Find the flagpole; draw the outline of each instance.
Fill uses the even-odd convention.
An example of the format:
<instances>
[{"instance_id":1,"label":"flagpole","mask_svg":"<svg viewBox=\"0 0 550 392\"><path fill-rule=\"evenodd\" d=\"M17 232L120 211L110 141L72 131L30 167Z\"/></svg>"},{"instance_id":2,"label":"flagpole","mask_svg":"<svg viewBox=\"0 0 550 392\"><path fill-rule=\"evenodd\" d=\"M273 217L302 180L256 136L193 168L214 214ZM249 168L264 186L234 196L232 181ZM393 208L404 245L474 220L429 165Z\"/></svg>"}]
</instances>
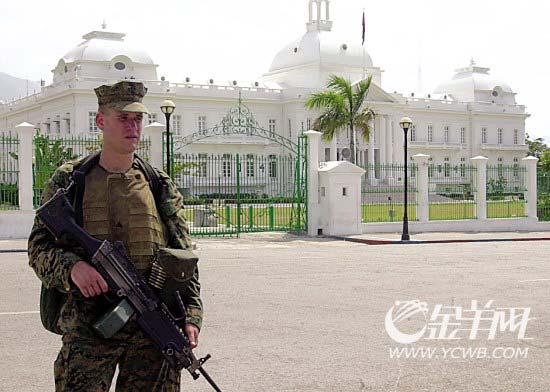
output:
<instances>
[{"instance_id":1,"label":"flagpole","mask_svg":"<svg viewBox=\"0 0 550 392\"><path fill-rule=\"evenodd\" d=\"M362 30L362 39L363 59L363 80L365 79L366 75L366 65L365 60L366 56L365 45L364 46L365 40L366 29L365 22L365 8L363 8Z\"/></svg>"}]
</instances>

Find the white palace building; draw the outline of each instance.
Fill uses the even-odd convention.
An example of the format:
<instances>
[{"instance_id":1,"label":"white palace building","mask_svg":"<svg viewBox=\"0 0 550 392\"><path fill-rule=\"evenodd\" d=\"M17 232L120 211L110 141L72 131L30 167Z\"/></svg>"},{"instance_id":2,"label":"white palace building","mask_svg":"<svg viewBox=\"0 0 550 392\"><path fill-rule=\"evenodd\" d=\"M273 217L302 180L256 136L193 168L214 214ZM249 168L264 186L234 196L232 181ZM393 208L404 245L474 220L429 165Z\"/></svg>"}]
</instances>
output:
<instances>
[{"instance_id":1,"label":"white palace building","mask_svg":"<svg viewBox=\"0 0 550 392\"><path fill-rule=\"evenodd\" d=\"M144 102L154 112L148 122L165 122L159 106L166 99L174 100L177 109L172 118L172 132L182 137L207 130L220 124L229 111L236 106L240 95L261 128L296 142L302 131L310 128L317 113L306 111L304 104L310 93L324 88L329 74L343 75L353 81L361 80L365 74L374 77L367 103L376 113L373 136L368 143L360 140L358 146L358 164L403 162L403 137L398 120L403 116L410 116L415 123L410 135L410 155L421 153L430 155L432 163L438 165L467 163L471 157L482 155L488 157L490 164L512 165L521 161L527 150L525 143L525 107L516 103L514 92L507 84L493 78L488 69L472 63L459 69L451 80L442 82L432 94L422 97L388 92L383 89L382 71L355 41L348 37L336 37L332 31L328 0L309 0L309 16L305 33L276 53L269 69L262 77L249 83L215 80L196 81L190 78L176 83L157 76L157 65L145 50L129 47L124 40L125 34L104 30L91 32L83 36L83 41L60 58L53 70L53 83L42 87L40 92L12 102L0 103L0 132L13 131L16 125L23 122L33 123L44 134L60 135L96 132L95 119L97 103L93 88L127 78L143 81L149 90ZM281 152L281 146L268 139L238 135L218 135L195 142L189 146L190 151L203 154L239 153L265 156ZM336 141L321 146L321 160L335 160L340 149L349 146L345 130Z\"/></svg>"}]
</instances>

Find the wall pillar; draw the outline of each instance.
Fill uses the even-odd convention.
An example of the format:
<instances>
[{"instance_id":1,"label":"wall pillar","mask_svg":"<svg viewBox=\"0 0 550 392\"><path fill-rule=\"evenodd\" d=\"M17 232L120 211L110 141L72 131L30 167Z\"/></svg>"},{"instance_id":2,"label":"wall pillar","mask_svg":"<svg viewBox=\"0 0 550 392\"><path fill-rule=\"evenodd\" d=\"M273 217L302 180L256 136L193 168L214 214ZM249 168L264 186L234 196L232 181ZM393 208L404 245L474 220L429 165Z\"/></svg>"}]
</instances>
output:
<instances>
[{"instance_id":1,"label":"wall pillar","mask_svg":"<svg viewBox=\"0 0 550 392\"><path fill-rule=\"evenodd\" d=\"M533 218L537 219L537 204L538 200L537 189L537 163L539 159L532 156L530 156L522 159L525 165L527 170L526 187L527 191L525 197L527 201L526 214L529 218Z\"/></svg>"},{"instance_id":2,"label":"wall pillar","mask_svg":"<svg viewBox=\"0 0 550 392\"><path fill-rule=\"evenodd\" d=\"M25 122L16 126L15 128L18 135L19 143L18 159L19 171L18 187L19 195L19 204L20 210L27 211L32 211L34 208L33 197L34 193L33 186L33 139L35 126Z\"/></svg>"},{"instance_id":3,"label":"wall pillar","mask_svg":"<svg viewBox=\"0 0 550 392\"><path fill-rule=\"evenodd\" d=\"M487 168L488 158L483 156L477 156L470 159L476 167L477 176L475 197L476 207L476 219L483 220L487 219L487 203L486 198Z\"/></svg>"},{"instance_id":4,"label":"wall pillar","mask_svg":"<svg viewBox=\"0 0 550 392\"><path fill-rule=\"evenodd\" d=\"M163 133L167 127L165 125L157 122L153 122L153 123L144 127L145 135L149 137L150 143L150 164L154 167L164 170L163 167Z\"/></svg>"},{"instance_id":5,"label":"wall pillar","mask_svg":"<svg viewBox=\"0 0 550 392\"><path fill-rule=\"evenodd\" d=\"M319 193L319 148L321 136L321 133L313 130L309 130L304 133L308 139L308 201L308 236L317 236L320 222Z\"/></svg>"},{"instance_id":6,"label":"wall pillar","mask_svg":"<svg viewBox=\"0 0 550 392\"><path fill-rule=\"evenodd\" d=\"M428 175L429 159L430 156L425 154L417 154L412 157L418 168L417 177L418 190L417 197L417 217L420 222L427 222L429 219L429 177Z\"/></svg>"}]
</instances>

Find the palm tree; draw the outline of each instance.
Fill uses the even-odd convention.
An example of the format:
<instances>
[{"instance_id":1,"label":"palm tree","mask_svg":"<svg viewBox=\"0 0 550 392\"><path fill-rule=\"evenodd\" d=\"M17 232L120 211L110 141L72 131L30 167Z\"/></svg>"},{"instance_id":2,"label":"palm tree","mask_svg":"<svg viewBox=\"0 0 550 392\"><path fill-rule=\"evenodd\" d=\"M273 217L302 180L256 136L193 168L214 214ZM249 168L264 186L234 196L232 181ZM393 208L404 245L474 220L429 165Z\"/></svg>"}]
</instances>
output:
<instances>
[{"instance_id":1,"label":"palm tree","mask_svg":"<svg viewBox=\"0 0 550 392\"><path fill-rule=\"evenodd\" d=\"M349 80L337 75L330 75L327 85L327 90L312 93L305 105L307 109L311 110L316 109L322 111L321 115L314 122L313 129L322 132L324 141L331 141L337 133L346 128L350 130L350 140L351 162L355 163L356 154L355 137L356 130L361 132L362 137L365 141L369 141L370 129L370 122L374 117L375 114L373 110L364 105L371 85L372 76L353 84Z\"/></svg>"}]
</instances>

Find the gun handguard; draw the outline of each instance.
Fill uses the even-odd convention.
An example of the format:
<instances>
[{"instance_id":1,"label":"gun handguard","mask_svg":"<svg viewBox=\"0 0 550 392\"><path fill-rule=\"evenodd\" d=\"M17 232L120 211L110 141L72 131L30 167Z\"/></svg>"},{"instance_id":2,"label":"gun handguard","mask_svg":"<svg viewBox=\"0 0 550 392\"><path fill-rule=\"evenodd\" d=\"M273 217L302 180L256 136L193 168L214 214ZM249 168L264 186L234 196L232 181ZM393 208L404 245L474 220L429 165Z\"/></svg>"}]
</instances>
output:
<instances>
[{"instance_id":1,"label":"gun handguard","mask_svg":"<svg viewBox=\"0 0 550 392\"><path fill-rule=\"evenodd\" d=\"M108 241L101 241L91 236L75 222L74 209L67 198L65 189L59 189L56 194L36 211L38 217L52 234L57 238L64 236L71 238L83 248L91 262L109 286L109 291L122 299L126 299L136 311L138 324L145 333L161 351L165 358L172 367L178 370L186 369L196 380L201 373L216 391L222 392L201 365L209 359L210 355L197 359L191 349L189 340L185 333L177 326L176 319L148 285L144 278L140 275L123 251L119 250Z\"/></svg>"}]
</instances>

